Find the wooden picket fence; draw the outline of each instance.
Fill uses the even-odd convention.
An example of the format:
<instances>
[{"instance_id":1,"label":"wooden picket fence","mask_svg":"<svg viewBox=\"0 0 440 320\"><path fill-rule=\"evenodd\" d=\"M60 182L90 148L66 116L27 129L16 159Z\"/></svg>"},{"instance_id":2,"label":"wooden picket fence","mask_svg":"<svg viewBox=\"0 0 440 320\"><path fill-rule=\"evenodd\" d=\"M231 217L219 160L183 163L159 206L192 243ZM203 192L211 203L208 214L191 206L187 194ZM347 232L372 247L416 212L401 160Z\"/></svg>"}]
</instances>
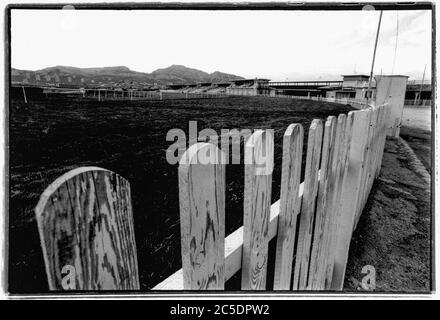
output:
<instances>
[{"instance_id":1,"label":"wooden picket fence","mask_svg":"<svg viewBox=\"0 0 440 320\"><path fill-rule=\"evenodd\" d=\"M225 165L223 152L211 143L198 143L190 147L182 157L179 164L179 189L182 268L152 289L157 290L223 290L226 281L241 270L241 290L265 290L268 264L274 263L274 290L342 290L346 264L351 237L367 200L372 185L380 170L386 135L386 123L389 108L379 106L328 117L325 123L315 118L309 129L304 183L300 183L302 151L304 133L301 124L290 124L283 137L282 171L280 199L271 205L273 154L273 136L270 130L258 130L246 141L245 149L244 224L225 238ZM116 174L99 168L79 168L64 175L47 188L36 208L36 213L50 290L65 290L63 274L65 266L73 266L75 271L75 289L80 290L95 290L104 289L139 290L136 244L135 246L129 182ZM276 261L269 261L269 240L276 238ZM208 153L214 161L199 162Z\"/></svg>"},{"instance_id":2,"label":"wooden picket fence","mask_svg":"<svg viewBox=\"0 0 440 320\"><path fill-rule=\"evenodd\" d=\"M349 105L356 109L364 109L370 107L371 105L366 103L366 99L341 98L337 98L333 97L334 98L318 96L317 97L309 96L303 96L289 95L277 94L276 97L279 98L294 99L301 100L305 100L322 101L341 104Z\"/></svg>"},{"instance_id":3,"label":"wooden picket fence","mask_svg":"<svg viewBox=\"0 0 440 320\"><path fill-rule=\"evenodd\" d=\"M208 92L207 93L201 92L183 92L161 91L138 91L136 90L120 91L108 89L86 89L83 94L83 98L91 98L96 99L99 101L104 101L127 100L131 101L136 100L171 100L194 99L206 99L226 97L226 94L219 92L214 93Z\"/></svg>"}]
</instances>

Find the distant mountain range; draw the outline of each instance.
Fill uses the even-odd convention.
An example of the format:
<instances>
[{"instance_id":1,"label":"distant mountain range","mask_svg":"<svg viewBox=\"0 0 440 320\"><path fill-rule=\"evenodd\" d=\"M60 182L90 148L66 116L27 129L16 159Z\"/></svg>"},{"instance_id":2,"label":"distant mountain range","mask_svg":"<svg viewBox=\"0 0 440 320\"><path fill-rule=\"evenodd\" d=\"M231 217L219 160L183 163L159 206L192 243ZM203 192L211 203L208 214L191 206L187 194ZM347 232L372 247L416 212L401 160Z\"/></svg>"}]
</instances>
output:
<instances>
[{"instance_id":1,"label":"distant mountain range","mask_svg":"<svg viewBox=\"0 0 440 320\"><path fill-rule=\"evenodd\" d=\"M136 87L172 84L192 84L202 82L226 82L245 78L235 75L224 73L217 71L210 74L206 72L181 65L173 65L169 67L155 70L151 73L144 73L131 70L124 66L93 68L81 68L66 66L56 66L42 69L37 71L21 70L12 68L11 77L13 82L36 84L61 84L97 86L111 85L114 86L132 86Z\"/></svg>"}]
</instances>

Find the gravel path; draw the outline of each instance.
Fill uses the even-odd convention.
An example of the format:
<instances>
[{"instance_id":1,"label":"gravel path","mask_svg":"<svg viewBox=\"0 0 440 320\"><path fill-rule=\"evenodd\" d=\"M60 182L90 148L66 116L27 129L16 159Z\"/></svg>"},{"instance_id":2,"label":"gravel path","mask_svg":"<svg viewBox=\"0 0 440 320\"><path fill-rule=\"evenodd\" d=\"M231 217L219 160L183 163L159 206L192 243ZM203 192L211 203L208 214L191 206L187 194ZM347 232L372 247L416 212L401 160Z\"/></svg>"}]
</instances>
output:
<instances>
[{"instance_id":1,"label":"gravel path","mask_svg":"<svg viewBox=\"0 0 440 320\"><path fill-rule=\"evenodd\" d=\"M376 276L376 292L429 292L431 288L431 258L430 254L431 234L431 218L430 177L426 170L406 142L401 139L387 140L380 176L373 187L366 207L352 238L345 281L345 290L350 291L363 290L361 283L364 276L361 272L364 265L370 265L375 268Z\"/></svg>"}]
</instances>

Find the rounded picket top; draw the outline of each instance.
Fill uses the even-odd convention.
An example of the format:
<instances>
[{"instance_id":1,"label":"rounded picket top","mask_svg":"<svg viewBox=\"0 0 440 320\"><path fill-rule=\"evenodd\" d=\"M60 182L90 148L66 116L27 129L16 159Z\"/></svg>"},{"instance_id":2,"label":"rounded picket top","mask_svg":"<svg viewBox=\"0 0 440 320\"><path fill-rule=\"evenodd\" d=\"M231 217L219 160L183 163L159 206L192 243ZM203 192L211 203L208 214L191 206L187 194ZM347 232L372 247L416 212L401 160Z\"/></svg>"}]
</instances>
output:
<instances>
[{"instance_id":1,"label":"rounded picket top","mask_svg":"<svg viewBox=\"0 0 440 320\"><path fill-rule=\"evenodd\" d=\"M294 124L290 124L286 130L284 134L285 137L289 137L292 138L296 136L302 132L304 131L303 127L301 124L295 123Z\"/></svg>"},{"instance_id":2,"label":"rounded picket top","mask_svg":"<svg viewBox=\"0 0 440 320\"><path fill-rule=\"evenodd\" d=\"M128 181L114 172L98 167L81 167L70 171L55 180L42 194L36 207L35 212L50 290L138 290L139 286L137 258L132 211L130 185Z\"/></svg>"},{"instance_id":3,"label":"rounded picket top","mask_svg":"<svg viewBox=\"0 0 440 320\"><path fill-rule=\"evenodd\" d=\"M225 164L225 157L224 152L220 150L217 146L211 143L204 143L196 143L189 147L184 153L181 158L179 162L179 166L183 166L195 164Z\"/></svg>"},{"instance_id":4,"label":"rounded picket top","mask_svg":"<svg viewBox=\"0 0 440 320\"><path fill-rule=\"evenodd\" d=\"M297 219L300 209L301 201L299 194L304 132L301 124L290 124L286 130L283 137L283 145L282 168L280 192L280 208L278 221L276 254L273 290L288 290L290 289L295 239L296 233Z\"/></svg>"}]
</instances>

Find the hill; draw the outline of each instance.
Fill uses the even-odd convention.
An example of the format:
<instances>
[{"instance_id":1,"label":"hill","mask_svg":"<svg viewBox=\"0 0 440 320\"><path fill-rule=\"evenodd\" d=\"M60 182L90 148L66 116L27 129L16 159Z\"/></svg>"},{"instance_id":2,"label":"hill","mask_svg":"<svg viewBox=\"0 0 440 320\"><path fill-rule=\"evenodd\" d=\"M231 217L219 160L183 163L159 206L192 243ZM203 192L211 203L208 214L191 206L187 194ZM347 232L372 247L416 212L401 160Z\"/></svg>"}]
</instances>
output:
<instances>
[{"instance_id":1,"label":"hill","mask_svg":"<svg viewBox=\"0 0 440 320\"><path fill-rule=\"evenodd\" d=\"M225 82L238 79L243 79L242 77L217 71L210 74L206 72L181 65L173 65L169 67L155 70L151 73L144 73L131 70L124 66L120 66L89 68L82 68L67 66L56 66L34 71L26 70L12 69L11 77L13 82L36 84L55 84L59 83L64 84L80 86L105 86L136 87L146 87L155 85L176 84L191 84L201 82Z\"/></svg>"}]
</instances>

